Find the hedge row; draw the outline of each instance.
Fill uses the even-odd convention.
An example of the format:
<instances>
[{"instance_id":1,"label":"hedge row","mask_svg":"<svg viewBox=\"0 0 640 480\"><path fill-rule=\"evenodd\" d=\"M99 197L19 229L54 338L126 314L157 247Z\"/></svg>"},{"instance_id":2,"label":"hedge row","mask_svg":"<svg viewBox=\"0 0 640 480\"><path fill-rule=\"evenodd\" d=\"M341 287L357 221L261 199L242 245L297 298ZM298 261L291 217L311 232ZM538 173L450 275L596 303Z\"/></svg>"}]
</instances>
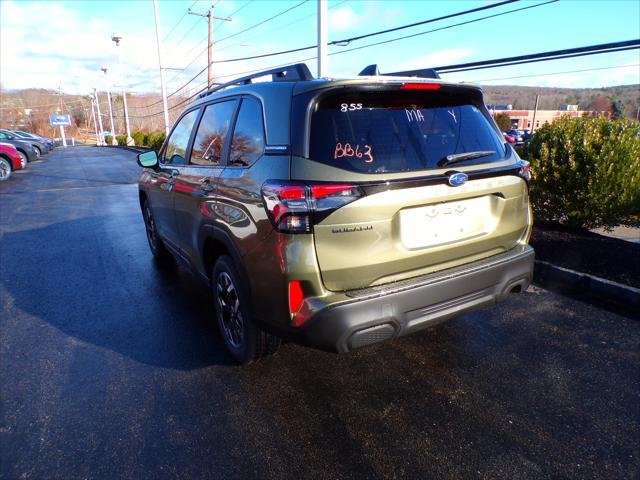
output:
<instances>
[{"instance_id":1,"label":"hedge row","mask_svg":"<svg viewBox=\"0 0 640 480\"><path fill-rule=\"evenodd\" d=\"M165 137L165 132L146 132L136 131L131 134L136 146L146 146L158 151L163 144ZM116 140L118 145L125 146L126 144L126 135L116 135ZM107 145L111 145L113 136L106 136L105 139Z\"/></svg>"},{"instance_id":2,"label":"hedge row","mask_svg":"<svg viewBox=\"0 0 640 480\"><path fill-rule=\"evenodd\" d=\"M554 222L577 228L611 228L619 225L640 226L640 123L626 119L612 120L604 118L571 118L565 116L538 129L522 153L522 157L530 162L533 175L530 194L536 221Z\"/></svg>"},{"instance_id":3,"label":"hedge row","mask_svg":"<svg viewBox=\"0 0 640 480\"><path fill-rule=\"evenodd\" d=\"M160 149L165 138L165 132L146 132L136 131L131 134L134 141L137 146L146 146L152 149L156 150Z\"/></svg>"}]
</instances>

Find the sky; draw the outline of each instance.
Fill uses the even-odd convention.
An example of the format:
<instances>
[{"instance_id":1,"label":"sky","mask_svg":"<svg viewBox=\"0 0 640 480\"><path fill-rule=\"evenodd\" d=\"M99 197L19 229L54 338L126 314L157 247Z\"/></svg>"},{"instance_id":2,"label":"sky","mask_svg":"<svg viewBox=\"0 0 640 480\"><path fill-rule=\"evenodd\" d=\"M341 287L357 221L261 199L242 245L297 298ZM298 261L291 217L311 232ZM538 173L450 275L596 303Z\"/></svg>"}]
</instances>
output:
<instances>
[{"instance_id":1,"label":"sky","mask_svg":"<svg viewBox=\"0 0 640 480\"><path fill-rule=\"evenodd\" d=\"M82 94L120 84L117 47L121 52L124 83L131 92L160 92L160 85L153 4L151 0L125 1L52 1L0 0L0 86L9 89L34 87L58 89L68 93ZM347 46L329 46L329 73L335 77L354 76L368 64L377 63L381 72L446 65L640 38L640 0L565 0L437 31L398 41L348 52L346 50L379 41L435 29L541 3L546 0L522 0L501 7L352 42ZM316 71L315 49L260 59L237 61L228 60L317 44L316 0L160 0L159 5L161 46L168 94L179 88L206 67L207 23L205 18L186 14L188 8L201 13L214 4L214 16L231 17L231 21L215 20L214 25L214 61L214 73L219 81L226 81L243 72L305 60L314 75ZM448 80L496 84L569 87L598 87L640 83L640 49L624 52L443 75ZM397 0L391 1L329 0L329 40L338 40L437 17L498 2L461 0ZM207 77L205 71L180 92L192 93L201 88ZM118 33L124 38L118 48L111 40L112 33ZM282 12L279 16L256 27L251 27ZM102 66L108 66L106 77L101 70Z\"/></svg>"}]
</instances>

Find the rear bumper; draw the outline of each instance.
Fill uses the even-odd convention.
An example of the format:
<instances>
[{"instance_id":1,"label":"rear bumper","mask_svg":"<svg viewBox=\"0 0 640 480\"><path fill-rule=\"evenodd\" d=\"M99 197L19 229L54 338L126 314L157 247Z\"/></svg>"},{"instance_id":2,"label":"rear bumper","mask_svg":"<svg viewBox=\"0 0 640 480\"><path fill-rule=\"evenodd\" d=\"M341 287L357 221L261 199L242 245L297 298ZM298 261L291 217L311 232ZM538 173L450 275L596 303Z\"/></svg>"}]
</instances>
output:
<instances>
[{"instance_id":1,"label":"rear bumper","mask_svg":"<svg viewBox=\"0 0 640 480\"><path fill-rule=\"evenodd\" d=\"M525 290L533 279L534 251L530 246L521 245L508 252L460 267L403 282L350 292L346 301L319 311L301 327L296 336L299 342L321 349L343 353L359 347L403 336L428 327L464 312L495 303L505 298L514 289Z\"/></svg>"}]
</instances>

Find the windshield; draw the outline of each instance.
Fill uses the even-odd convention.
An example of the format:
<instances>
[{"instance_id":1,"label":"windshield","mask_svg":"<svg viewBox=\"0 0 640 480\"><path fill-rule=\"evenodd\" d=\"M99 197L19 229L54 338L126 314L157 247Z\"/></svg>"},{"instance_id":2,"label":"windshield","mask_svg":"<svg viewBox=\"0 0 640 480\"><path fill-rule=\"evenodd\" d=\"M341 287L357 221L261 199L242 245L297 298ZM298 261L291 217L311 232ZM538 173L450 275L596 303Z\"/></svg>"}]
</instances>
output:
<instances>
[{"instance_id":1,"label":"windshield","mask_svg":"<svg viewBox=\"0 0 640 480\"><path fill-rule=\"evenodd\" d=\"M395 172L440 168L437 163L450 155L472 152L495 152L488 155L457 161L455 165L466 165L500 161L506 156L506 147L481 110L482 106L476 103L480 97L473 99L465 91L431 91L360 91L335 93L321 100L316 107L311 119L310 159L352 171L368 173Z\"/></svg>"}]
</instances>

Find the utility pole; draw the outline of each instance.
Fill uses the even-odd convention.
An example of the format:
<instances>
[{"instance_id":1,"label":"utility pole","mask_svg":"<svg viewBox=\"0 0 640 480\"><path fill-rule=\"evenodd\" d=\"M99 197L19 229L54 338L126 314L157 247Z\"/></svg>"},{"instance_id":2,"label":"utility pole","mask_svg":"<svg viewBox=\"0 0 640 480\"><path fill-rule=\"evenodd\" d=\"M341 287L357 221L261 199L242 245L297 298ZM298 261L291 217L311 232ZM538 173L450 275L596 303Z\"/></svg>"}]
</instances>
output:
<instances>
[{"instance_id":1,"label":"utility pole","mask_svg":"<svg viewBox=\"0 0 640 480\"><path fill-rule=\"evenodd\" d=\"M208 87L210 88L213 83L213 21L214 19L226 21L231 21L231 18L223 17L217 17L213 15L213 6L211 6L206 14L203 14L194 12L189 8L187 14L199 16L208 19L208 57Z\"/></svg>"},{"instance_id":2,"label":"utility pole","mask_svg":"<svg viewBox=\"0 0 640 480\"><path fill-rule=\"evenodd\" d=\"M531 134L533 134L534 133L536 116L538 108L539 100L540 96L536 94L536 98L534 110L532 123L531 128Z\"/></svg>"},{"instance_id":3,"label":"utility pole","mask_svg":"<svg viewBox=\"0 0 640 480\"><path fill-rule=\"evenodd\" d=\"M324 77L328 75L328 14L328 0L317 0L317 17L318 51L318 55L317 74L318 78Z\"/></svg>"},{"instance_id":4,"label":"utility pole","mask_svg":"<svg viewBox=\"0 0 640 480\"><path fill-rule=\"evenodd\" d=\"M120 81L122 89L123 100L124 114L125 118L126 140L126 144L130 146L136 145L131 137L127 103L125 86L123 78L121 55L121 50L122 49L118 48L118 57L119 65ZM122 35L113 33L112 36L112 41L116 42L116 47L120 47L120 42L123 38Z\"/></svg>"},{"instance_id":5,"label":"utility pole","mask_svg":"<svg viewBox=\"0 0 640 480\"><path fill-rule=\"evenodd\" d=\"M154 8L156 32L157 49L159 68L160 74L161 90L163 105L165 129L166 136L169 137L169 120L167 100L162 63L161 47L159 30L160 26L159 13L159 9L157 0L153 1ZM211 30L209 42L211 43ZM210 31L211 29L211 21L210 23Z\"/></svg>"},{"instance_id":6,"label":"utility pole","mask_svg":"<svg viewBox=\"0 0 640 480\"><path fill-rule=\"evenodd\" d=\"M109 82L107 79L107 95L109 114L111 133L111 141L112 145L117 145L117 142L115 138L115 130L112 109L112 101L110 91L111 85L110 87ZM104 64L101 68L106 78L107 78L108 67Z\"/></svg>"},{"instance_id":7,"label":"utility pole","mask_svg":"<svg viewBox=\"0 0 640 480\"><path fill-rule=\"evenodd\" d=\"M91 96L91 103L92 119L93 121L96 138L96 144L100 146L99 139L99 138L97 126L95 115L94 100L93 96Z\"/></svg>"},{"instance_id":8,"label":"utility pole","mask_svg":"<svg viewBox=\"0 0 640 480\"><path fill-rule=\"evenodd\" d=\"M66 138L63 125L60 125L60 130L62 141L62 145L63 147L67 147ZM60 108L62 115L64 112L64 104L61 90L61 86L59 86L59 96Z\"/></svg>"},{"instance_id":9,"label":"utility pole","mask_svg":"<svg viewBox=\"0 0 640 480\"><path fill-rule=\"evenodd\" d=\"M94 88L94 95L96 106L98 121L99 128L99 132L100 138L99 136L98 144L99 146L103 146L104 142L104 133L100 109L99 103L99 99L98 97L96 88Z\"/></svg>"}]
</instances>

